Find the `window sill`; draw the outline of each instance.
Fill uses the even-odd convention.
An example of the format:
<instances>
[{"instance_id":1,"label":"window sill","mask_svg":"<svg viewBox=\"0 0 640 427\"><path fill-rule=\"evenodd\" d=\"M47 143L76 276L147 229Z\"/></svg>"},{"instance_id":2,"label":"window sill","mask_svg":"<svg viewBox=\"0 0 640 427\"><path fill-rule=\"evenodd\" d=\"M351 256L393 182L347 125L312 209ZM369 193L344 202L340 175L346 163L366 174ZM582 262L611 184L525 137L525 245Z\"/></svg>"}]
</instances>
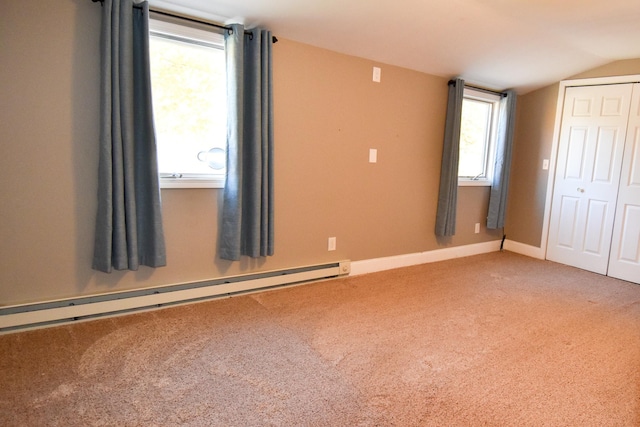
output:
<instances>
[{"instance_id":1,"label":"window sill","mask_svg":"<svg viewBox=\"0 0 640 427\"><path fill-rule=\"evenodd\" d=\"M462 179L458 179L458 185L459 187L466 186L470 186L477 187L481 186L485 187L489 187L492 185L491 181L487 180L480 180Z\"/></svg>"},{"instance_id":2,"label":"window sill","mask_svg":"<svg viewBox=\"0 0 640 427\"><path fill-rule=\"evenodd\" d=\"M225 181L225 177L199 178L164 178L160 178L160 189L199 188L224 188Z\"/></svg>"}]
</instances>

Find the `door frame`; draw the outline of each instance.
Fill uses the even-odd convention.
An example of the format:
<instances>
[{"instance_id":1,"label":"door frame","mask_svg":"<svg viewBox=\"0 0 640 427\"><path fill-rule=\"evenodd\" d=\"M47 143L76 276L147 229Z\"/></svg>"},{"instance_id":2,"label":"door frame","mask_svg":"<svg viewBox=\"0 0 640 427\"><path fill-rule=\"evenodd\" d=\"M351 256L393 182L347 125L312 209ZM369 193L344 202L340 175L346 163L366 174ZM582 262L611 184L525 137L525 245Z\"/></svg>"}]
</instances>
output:
<instances>
[{"instance_id":1,"label":"door frame","mask_svg":"<svg viewBox=\"0 0 640 427\"><path fill-rule=\"evenodd\" d=\"M560 133L562 122L562 115L564 107L566 88L570 87L606 85L614 84L635 83L640 82L640 75L632 75L601 77L580 79L565 80L561 81L559 85L552 145L550 156L548 177L546 191L543 226L541 239L540 256L541 259L547 259L547 247L549 236L549 226L556 172Z\"/></svg>"}]
</instances>

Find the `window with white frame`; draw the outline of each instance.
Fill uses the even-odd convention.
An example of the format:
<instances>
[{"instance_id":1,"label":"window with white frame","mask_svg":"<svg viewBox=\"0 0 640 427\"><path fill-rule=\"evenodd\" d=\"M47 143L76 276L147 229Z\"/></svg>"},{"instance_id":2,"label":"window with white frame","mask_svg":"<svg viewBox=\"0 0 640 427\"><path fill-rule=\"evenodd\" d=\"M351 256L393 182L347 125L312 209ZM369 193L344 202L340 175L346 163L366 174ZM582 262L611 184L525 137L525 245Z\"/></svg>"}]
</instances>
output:
<instances>
[{"instance_id":1,"label":"window with white frame","mask_svg":"<svg viewBox=\"0 0 640 427\"><path fill-rule=\"evenodd\" d=\"M500 95L477 90L470 88L465 88L462 106L461 125L458 171L458 185L491 185L495 153L495 145Z\"/></svg>"},{"instance_id":2,"label":"window with white frame","mask_svg":"<svg viewBox=\"0 0 640 427\"><path fill-rule=\"evenodd\" d=\"M158 151L158 162L161 188L188 188L193 187L220 188L224 186L226 167L226 70L223 34L194 25L187 25L175 20L168 21L151 18L150 23L150 60L154 116Z\"/></svg>"}]
</instances>

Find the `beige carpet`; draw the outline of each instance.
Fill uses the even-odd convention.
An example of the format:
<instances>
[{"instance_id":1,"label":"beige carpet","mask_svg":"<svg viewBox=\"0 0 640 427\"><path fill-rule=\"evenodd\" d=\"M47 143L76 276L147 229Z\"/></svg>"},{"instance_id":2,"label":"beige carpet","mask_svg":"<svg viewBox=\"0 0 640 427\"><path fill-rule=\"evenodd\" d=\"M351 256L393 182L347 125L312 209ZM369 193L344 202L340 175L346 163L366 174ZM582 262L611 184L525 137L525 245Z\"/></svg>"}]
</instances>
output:
<instances>
[{"instance_id":1,"label":"beige carpet","mask_svg":"<svg viewBox=\"0 0 640 427\"><path fill-rule=\"evenodd\" d=\"M640 286L567 267L505 252L477 256L144 313L0 336L0 426L559 426L640 426Z\"/></svg>"}]
</instances>

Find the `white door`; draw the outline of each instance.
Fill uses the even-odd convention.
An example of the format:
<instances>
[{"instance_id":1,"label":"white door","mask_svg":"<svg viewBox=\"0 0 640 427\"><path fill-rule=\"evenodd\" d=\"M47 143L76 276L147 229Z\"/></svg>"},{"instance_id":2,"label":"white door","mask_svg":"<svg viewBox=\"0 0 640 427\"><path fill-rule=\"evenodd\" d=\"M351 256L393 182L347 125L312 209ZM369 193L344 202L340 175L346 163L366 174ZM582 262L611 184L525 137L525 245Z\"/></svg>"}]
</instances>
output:
<instances>
[{"instance_id":1,"label":"white door","mask_svg":"<svg viewBox=\"0 0 640 427\"><path fill-rule=\"evenodd\" d=\"M633 92L622 169L614 226L610 260L608 275L633 282L640 283L640 84L634 84Z\"/></svg>"},{"instance_id":2,"label":"white door","mask_svg":"<svg viewBox=\"0 0 640 427\"><path fill-rule=\"evenodd\" d=\"M616 85L572 87L566 89L551 210L547 255L547 259L606 275L608 267L615 210L633 84Z\"/></svg>"}]
</instances>

